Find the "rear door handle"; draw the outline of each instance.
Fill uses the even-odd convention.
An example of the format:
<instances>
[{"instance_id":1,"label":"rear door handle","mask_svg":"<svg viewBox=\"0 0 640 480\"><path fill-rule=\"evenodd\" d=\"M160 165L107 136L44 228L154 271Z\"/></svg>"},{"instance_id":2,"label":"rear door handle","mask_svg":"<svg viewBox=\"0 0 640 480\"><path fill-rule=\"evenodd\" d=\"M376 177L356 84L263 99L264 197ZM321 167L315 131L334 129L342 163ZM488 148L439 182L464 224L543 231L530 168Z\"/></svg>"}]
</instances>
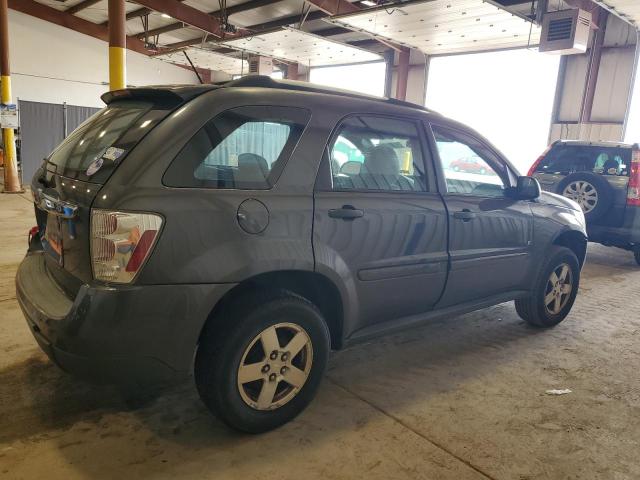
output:
<instances>
[{"instance_id":1,"label":"rear door handle","mask_svg":"<svg viewBox=\"0 0 640 480\"><path fill-rule=\"evenodd\" d=\"M333 209L329 210L328 215L332 218L347 220L353 220L364 216L364 211L356 208L351 205L344 205L338 209Z\"/></svg>"},{"instance_id":2,"label":"rear door handle","mask_svg":"<svg viewBox=\"0 0 640 480\"><path fill-rule=\"evenodd\" d=\"M476 214L473 212L467 209L463 209L462 211L454 212L453 216L455 217L453 218L466 222L470 221L476 218Z\"/></svg>"}]
</instances>

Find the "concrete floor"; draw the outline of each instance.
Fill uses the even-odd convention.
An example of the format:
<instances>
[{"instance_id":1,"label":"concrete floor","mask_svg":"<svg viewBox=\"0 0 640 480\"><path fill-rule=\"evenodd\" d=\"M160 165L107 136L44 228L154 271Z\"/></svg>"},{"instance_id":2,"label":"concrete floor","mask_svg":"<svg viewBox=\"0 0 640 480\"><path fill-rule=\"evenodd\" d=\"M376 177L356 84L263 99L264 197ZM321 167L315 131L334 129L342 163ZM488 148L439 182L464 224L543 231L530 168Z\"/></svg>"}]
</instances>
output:
<instances>
[{"instance_id":1,"label":"concrete floor","mask_svg":"<svg viewBox=\"0 0 640 480\"><path fill-rule=\"evenodd\" d=\"M246 436L231 432L206 412L189 381L140 408L129 407L114 388L87 386L59 371L38 349L24 322L15 299L13 276L26 247L26 231L33 223L33 208L26 196L0 194L0 479L148 478L373 479L640 479L640 270L629 253L591 245L580 296L570 317L557 328L545 331L530 328L519 319L510 303L378 340L332 355L328 376L313 404L297 420L274 432L259 436ZM573 393L561 396L545 395L546 389L569 388Z\"/></svg>"}]
</instances>

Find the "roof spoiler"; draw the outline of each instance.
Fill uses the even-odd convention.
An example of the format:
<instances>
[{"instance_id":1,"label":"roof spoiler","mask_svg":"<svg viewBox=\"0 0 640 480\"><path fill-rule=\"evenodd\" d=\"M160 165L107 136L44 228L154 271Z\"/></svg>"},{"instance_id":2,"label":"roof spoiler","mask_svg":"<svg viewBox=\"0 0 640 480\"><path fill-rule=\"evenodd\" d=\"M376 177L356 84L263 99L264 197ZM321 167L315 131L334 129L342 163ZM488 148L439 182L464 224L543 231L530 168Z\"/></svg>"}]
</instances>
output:
<instances>
[{"instance_id":1,"label":"roof spoiler","mask_svg":"<svg viewBox=\"0 0 640 480\"><path fill-rule=\"evenodd\" d=\"M175 107L190 100L203 93L218 88L212 85L203 85L201 86L157 86L128 88L106 92L101 97L104 103L108 105L113 102L123 100L147 100L168 107Z\"/></svg>"}]
</instances>

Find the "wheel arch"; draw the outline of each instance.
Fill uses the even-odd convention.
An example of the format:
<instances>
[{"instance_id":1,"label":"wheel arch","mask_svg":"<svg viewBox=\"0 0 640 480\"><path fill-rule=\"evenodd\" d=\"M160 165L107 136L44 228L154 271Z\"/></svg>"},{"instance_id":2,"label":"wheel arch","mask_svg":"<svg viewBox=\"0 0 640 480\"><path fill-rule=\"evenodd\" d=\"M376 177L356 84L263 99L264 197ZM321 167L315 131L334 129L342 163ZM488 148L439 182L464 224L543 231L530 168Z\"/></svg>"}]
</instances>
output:
<instances>
[{"instance_id":1,"label":"wheel arch","mask_svg":"<svg viewBox=\"0 0 640 480\"><path fill-rule=\"evenodd\" d=\"M344 312L342 296L338 287L326 276L316 272L299 270L281 270L261 273L246 279L227 292L216 304L211 311L200 333L201 338L205 329L213 322L223 321L220 313L228 305L237 300L241 296L253 291L267 289L284 289L297 294L312 302L321 312L327 324L330 333L331 349L337 350L343 347L343 328Z\"/></svg>"},{"instance_id":2,"label":"wheel arch","mask_svg":"<svg viewBox=\"0 0 640 480\"><path fill-rule=\"evenodd\" d=\"M562 246L568 248L573 251L577 258L581 267L583 266L586 259L587 245L588 239L582 232L575 230L564 230L557 235L552 241L552 245Z\"/></svg>"}]
</instances>

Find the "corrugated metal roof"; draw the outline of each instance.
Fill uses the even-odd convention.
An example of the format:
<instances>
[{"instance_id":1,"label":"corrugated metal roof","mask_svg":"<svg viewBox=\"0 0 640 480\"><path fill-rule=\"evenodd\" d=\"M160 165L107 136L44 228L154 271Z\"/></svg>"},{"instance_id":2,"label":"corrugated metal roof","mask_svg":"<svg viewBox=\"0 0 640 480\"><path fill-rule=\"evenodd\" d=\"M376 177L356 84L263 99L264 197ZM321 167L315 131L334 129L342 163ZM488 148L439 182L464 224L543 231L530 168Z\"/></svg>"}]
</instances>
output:
<instances>
[{"instance_id":1,"label":"corrugated metal roof","mask_svg":"<svg viewBox=\"0 0 640 480\"><path fill-rule=\"evenodd\" d=\"M612 10L617 14L637 27L640 27L640 0L595 0L596 2Z\"/></svg>"},{"instance_id":2,"label":"corrugated metal roof","mask_svg":"<svg viewBox=\"0 0 640 480\"><path fill-rule=\"evenodd\" d=\"M514 14L488 0L422 0L382 7L326 19L332 23L356 30L367 32L379 38L421 50L428 54L447 54L501 49L537 45L539 41L540 28L524 17Z\"/></svg>"}]
</instances>

